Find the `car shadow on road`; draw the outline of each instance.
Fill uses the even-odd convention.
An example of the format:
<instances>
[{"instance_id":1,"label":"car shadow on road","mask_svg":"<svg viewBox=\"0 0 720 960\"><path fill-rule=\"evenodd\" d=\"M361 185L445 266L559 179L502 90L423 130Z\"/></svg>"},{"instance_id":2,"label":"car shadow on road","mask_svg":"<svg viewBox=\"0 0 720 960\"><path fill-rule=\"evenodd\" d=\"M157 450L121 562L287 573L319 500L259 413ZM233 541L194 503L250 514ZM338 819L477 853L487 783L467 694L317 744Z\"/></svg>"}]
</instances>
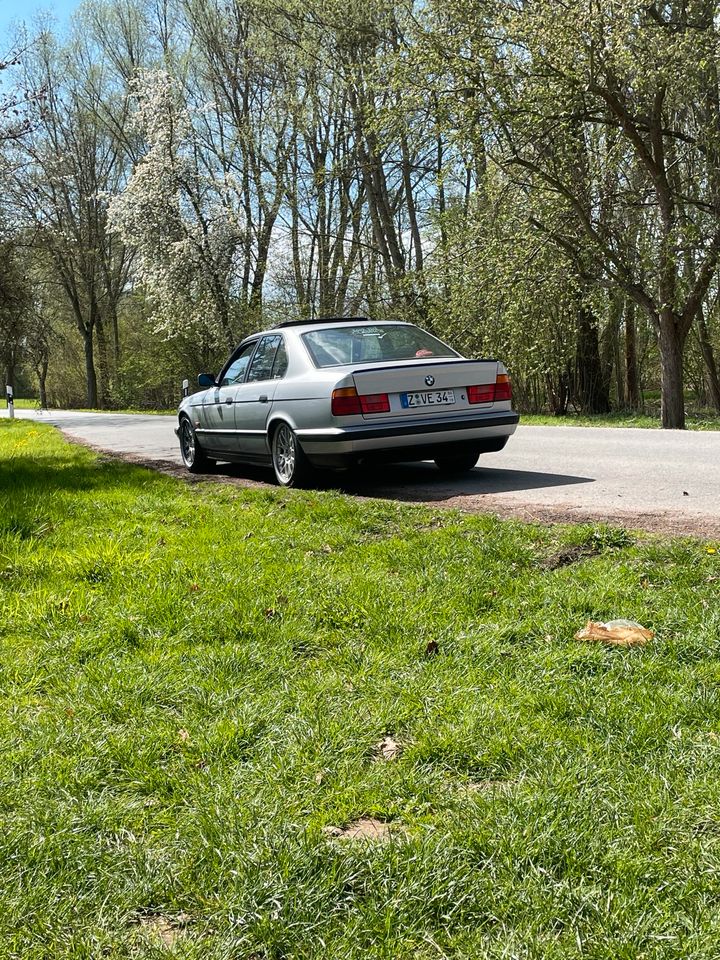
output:
<instances>
[{"instance_id":1,"label":"car shadow on road","mask_svg":"<svg viewBox=\"0 0 720 960\"><path fill-rule=\"evenodd\" d=\"M441 473L432 464L423 462L368 468L343 476L337 474L330 485L345 492L361 496L380 496L411 501L441 501L455 497L493 495L516 491L526 491L545 488L589 483L594 482L594 478L542 472L480 467L458 477L450 477Z\"/></svg>"},{"instance_id":2,"label":"car shadow on road","mask_svg":"<svg viewBox=\"0 0 720 960\"><path fill-rule=\"evenodd\" d=\"M319 474L314 486L319 489L333 489L356 496L386 498L412 502L437 502L465 496L474 497L595 482L594 478L552 473L483 467L477 467L457 478L443 474L430 462L401 464L364 465L347 472L331 472ZM222 463L215 468L215 473L253 482L273 484L270 469L257 468L245 465Z\"/></svg>"}]
</instances>

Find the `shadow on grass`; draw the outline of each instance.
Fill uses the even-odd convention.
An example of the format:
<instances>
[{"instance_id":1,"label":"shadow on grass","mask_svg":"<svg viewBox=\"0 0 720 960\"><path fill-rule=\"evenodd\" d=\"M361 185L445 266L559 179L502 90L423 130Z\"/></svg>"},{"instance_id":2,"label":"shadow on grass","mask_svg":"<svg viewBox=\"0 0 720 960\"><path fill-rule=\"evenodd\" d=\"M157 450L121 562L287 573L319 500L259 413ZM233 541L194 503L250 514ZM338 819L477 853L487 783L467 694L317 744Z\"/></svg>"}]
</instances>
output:
<instances>
[{"instance_id":1,"label":"shadow on grass","mask_svg":"<svg viewBox=\"0 0 720 960\"><path fill-rule=\"evenodd\" d=\"M69 460L50 455L31 455L19 454L6 459L0 459L0 503L9 505L14 500L44 497L50 497L59 492L81 492L107 489L111 487L123 488L147 486L148 477L138 472L138 468L115 459L107 460L101 458L88 461L80 458Z\"/></svg>"}]
</instances>

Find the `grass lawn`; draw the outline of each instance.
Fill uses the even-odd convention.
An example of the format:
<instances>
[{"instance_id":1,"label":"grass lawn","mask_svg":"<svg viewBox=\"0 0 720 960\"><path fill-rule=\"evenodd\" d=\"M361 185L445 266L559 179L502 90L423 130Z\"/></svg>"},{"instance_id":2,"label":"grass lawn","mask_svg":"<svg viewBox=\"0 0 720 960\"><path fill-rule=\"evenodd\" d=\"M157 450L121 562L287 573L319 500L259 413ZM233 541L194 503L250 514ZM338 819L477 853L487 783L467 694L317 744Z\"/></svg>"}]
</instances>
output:
<instances>
[{"instance_id":1,"label":"grass lawn","mask_svg":"<svg viewBox=\"0 0 720 960\"><path fill-rule=\"evenodd\" d=\"M116 409L102 411L97 408L71 408L79 412L101 412L135 414L164 415L175 415L177 412L177 408L167 409L142 409L138 408ZM13 401L16 409L22 409L39 410L39 403L37 399L17 398ZM0 404L0 417L7 417L7 404L3 398ZM51 411L57 408L49 407Z\"/></svg>"},{"instance_id":2,"label":"grass lawn","mask_svg":"<svg viewBox=\"0 0 720 960\"><path fill-rule=\"evenodd\" d=\"M547 414L521 414L521 423L527 425L572 426L591 427L621 427L630 428L661 429L661 421L659 415L634 414L626 411L620 411L602 415L587 415L572 413L560 417ZM691 430L720 430L720 416L710 414L702 415L687 413L686 418L686 429Z\"/></svg>"},{"instance_id":3,"label":"grass lawn","mask_svg":"<svg viewBox=\"0 0 720 960\"><path fill-rule=\"evenodd\" d=\"M720 554L719 544L641 538L605 527L547 528L379 501L356 501L332 492L306 493L183 483L103 458L68 444L47 426L0 422L0 946L1 958L195 958L205 960L505 958L717 958L720 939ZM634 618L658 633L645 648L611 649L575 642L572 635L589 619ZM336 836L362 818L373 818L386 839Z\"/></svg>"}]
</instances>

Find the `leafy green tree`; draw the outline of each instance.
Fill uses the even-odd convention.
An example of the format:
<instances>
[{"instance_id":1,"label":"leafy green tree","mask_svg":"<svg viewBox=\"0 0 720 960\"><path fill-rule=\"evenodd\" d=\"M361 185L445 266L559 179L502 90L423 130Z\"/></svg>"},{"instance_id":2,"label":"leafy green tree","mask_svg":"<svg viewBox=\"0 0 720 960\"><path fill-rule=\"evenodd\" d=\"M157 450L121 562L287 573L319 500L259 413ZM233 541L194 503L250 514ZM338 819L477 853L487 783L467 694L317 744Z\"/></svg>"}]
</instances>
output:
<instances>
[{"instance_id":1,"label":"leafy green tree","mask_svg":"<svg viewBox=\"0 0 720 960\"><path fill-rule=\"evenodd\" d=\"M452 94L470 105L462 122L468 127L477 125L479 114L492 136L491 148L497 161L533 197L554 196L559 204L560 217L532 216L533 227L552 240L581 278L620 289L643 310L656 331L660 355L663 426L684 427L682 351L715 272L720 251L720 132L718 104L718 40L715 5L704 0L650 5L621 0L612 4L542 0L489 3L484 0L444 0L433 5L423 43L427 54L444 59L444 73L454 77ZM639 207L643 212L642 260L628 245L627 223Z\"/></svg>"}]
</instances>

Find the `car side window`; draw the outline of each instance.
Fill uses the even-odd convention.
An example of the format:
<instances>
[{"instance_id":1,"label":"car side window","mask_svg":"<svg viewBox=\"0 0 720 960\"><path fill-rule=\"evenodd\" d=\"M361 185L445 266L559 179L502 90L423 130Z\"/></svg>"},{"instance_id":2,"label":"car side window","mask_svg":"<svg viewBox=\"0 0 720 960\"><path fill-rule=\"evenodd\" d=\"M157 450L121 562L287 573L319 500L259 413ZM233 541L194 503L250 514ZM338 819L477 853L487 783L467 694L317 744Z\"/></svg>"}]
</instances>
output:
<instances>
[{"instance_id":1,"label":"car side window","mask_svg":"<svg viewBox=\"0 0 720 960\"><path fill-rule=\"evenodd\" d=\"M256 345L256 340L245 346L240 353L232 362L230 366L226 371L219 386L224 386L236 384L243 381L252 355Z\"/></svg>"},{"instance_id":2,"label":"car side window","mask_svg":"<svg viewBox=\"0 0 720 960\"><path fill-rule=\"evenodd\" d=\"M282 339L279 335L265 336L260 341L257 350L253 358L247 378L248 382L254 382L268 380L272 379L274 362Z\"/></svg>"}]
</instances>

